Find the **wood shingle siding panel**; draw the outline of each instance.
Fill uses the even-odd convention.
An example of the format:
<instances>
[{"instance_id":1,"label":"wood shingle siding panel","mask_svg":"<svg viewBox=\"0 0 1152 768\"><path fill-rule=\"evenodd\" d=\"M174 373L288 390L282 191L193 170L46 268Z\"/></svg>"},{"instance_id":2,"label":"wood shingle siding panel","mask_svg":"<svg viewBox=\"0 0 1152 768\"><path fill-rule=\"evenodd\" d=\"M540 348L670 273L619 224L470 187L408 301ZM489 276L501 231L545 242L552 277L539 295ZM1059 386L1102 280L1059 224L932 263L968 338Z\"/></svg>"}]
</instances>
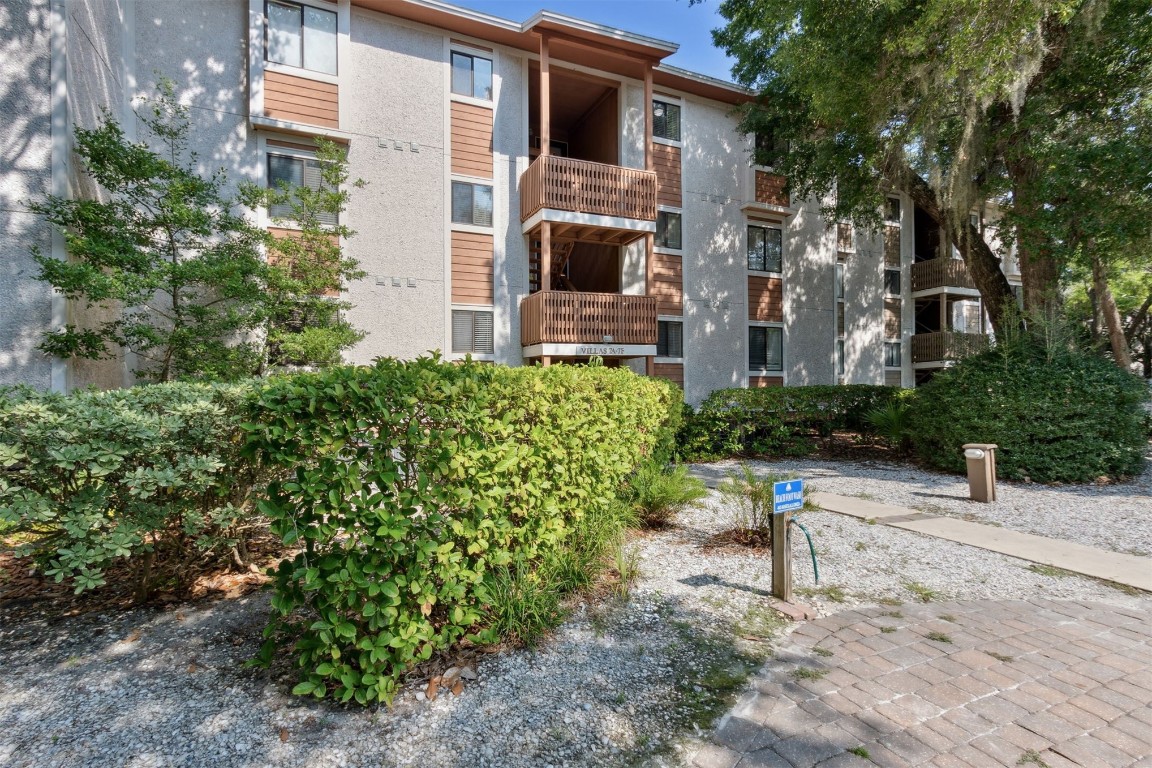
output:
<instances>
[{"instance_id":1,"label":"wood shingle siding panel","mask_svg":"<svg viewBox=\"0 0 1152 768\"><path fill-rule=\"evenodd\" d=\"M655 377L662 378L674 382L683 389L684 384L684 368L683 364L674 364L656 363L654 366L654 373Z\"/></svg>"},{"instance_id":2,"label":"wood shingle siding panel","mask_svg":"<svg viewBox=\"0 0 1152 768\"><path fill-rule=\"evenodd\" d=\"M901 299L897 298L886 298L884 301L884 314L885 338L898 339L901 337Z\"/></svg>"},{"instance_id":3,"label":"wood shingle siding panel","mask_svg":"<svg viewBox=\"0 0 1152 768\"><path fill-rule=\"evenodd\" d=\"M492 235L453 231L452 236L452 303L488 305L493 304L493 255L494 243Z\"/></svg>"},{"instance_id":4,"label":"wood shingle siding panel","mask_svg":"<svg viewBox=\"0 0 1152 768\"><path fill-rule=\"evenodd\" d=\"M785 192L786 181L785 177L757 170L755 181L755 196L757 202L787 208L790 204L789 197Z\"/></svg>"},{"instance_id":5,"label":"wood shingle siding panel","mask_svg":"<svg viewBox=\"0 0 1152 768\"><path fill-rule=\"evenodd\" d=\"M267 230L274 238L300 238L302 234L300 230L280 227L268 227ZM335 284L333 286L321 292L321 295L328 297L337 297L341 294L339 289ZM276 266L279 261L279 255L275 250L267 252L267 261L271 266ZM334 245L339 245L339 239L337 235L333 235L329 238Z\"/></svg>"},{"instance_id":6,"label":"wood shingle siding panel","mask_svg":"<svg viewBox=\"0 0 1152 768\"><path fill-rule=\"evenodd\" d=\"M749 320L765 322L783 322L782 299L782 283L780 279L754 275L748 275L748 294Z\"/></svg>"},{"instance_id":7,"label":"wood shingle siding panel","mask_svg":"<svg viewBox=\"0 0 1152 768\"><path fill-rule=\"evenodd\" d=\"M885 265L889 267L899 267L901 264L901 229L899 225L885 225L884 232L884 245Z\"/></svg>"},{"instance_id":8,"label":"wood shingle siding panel","mask_svg":"<svg viewBox=\"0 0 1152 768\"><path fill-rule=\"evenodd\" d=\"M488 178L493 178L492 136L493 132L493 113L491 109L453 101L451 105L451 173Z\"/></svg>"},{"instance_id":9,"label":"wood shingle siding panel","mask_svg":"<svg viewBox=\"0 0 1152 768\"><path fill-rule=\"evenodd\" d=\"M334 84L317 81L270 70L264 72L264 115L274 119L332 128L339 128L338 87Z\"/></svg>"},{"instance_id":10,"label":"wood shingle siding panel","mask_svg":"<svg viewBox=\"0 0 1152 768\"><path fill-rule=\"evenodd\" d=\"M658 313L663 314L682 314L683 303L682 259L676 256L653 253L654 283L649 294L658 298Z\"/></svg>"},{"instance_id":11,"label":"wood shingle siding panel","mask_svg":"<svg viewBox=\"0 0 1152 768\"><path fill-rule=\"evenodd\" d=\"M783 378L779 376L751 376L749 379L749 388L758 388L784 386Z\"/></svg>"},{"instance_id":12,"label":"wood shingle siding panel","mask_svg":"<svg viewBox=\"0 0 1152 768\"><path fill-rule=\"evenodd\" d=\"M674 207L682 207L681 164L681 148L660 144L653 144L654 169L657 175L657 200L659 204Z\"/></svg>"}]
</instances>

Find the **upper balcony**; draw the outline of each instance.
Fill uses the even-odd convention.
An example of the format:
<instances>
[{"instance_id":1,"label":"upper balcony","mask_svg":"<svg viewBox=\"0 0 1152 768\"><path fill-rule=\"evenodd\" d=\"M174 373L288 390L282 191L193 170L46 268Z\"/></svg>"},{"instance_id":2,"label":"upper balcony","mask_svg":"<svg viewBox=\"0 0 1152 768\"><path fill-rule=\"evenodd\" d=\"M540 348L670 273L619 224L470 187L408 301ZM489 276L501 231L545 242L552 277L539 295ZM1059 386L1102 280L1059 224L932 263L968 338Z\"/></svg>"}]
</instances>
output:
<instances>
[{"instance_id":1,"label":"upper balcony","mask_svg":"<svg viewBox=\"0 0 1152 768\"><path fill-rule=\"evenodd\" d=\"M591 355L628 357L654 355L658 338L657 311L657 297L649 296L559 291L538 291L521 301L521 342L528 358L544 355L585 357Z\"/></svg>"},{"instance_id":2,"label":"upper balcony","mask_svg":"<svg viewBox=\"0 0 1152 768\"><path fill-rule=\"evenodd\" d=\"M565 236L612 244L627 244L655 230L657 203L657 175L653 172L552 155L544 155L537 158L522 175L520 182L521 218L526 233L532 231L543 221L553 222L553 237Z\"/></svg>"},{"instance_id":3,"label":"upper balcony","mask_svg":"<svg viewBox=\"0 0 1152 768\"><path fill-rule=\"evenodd\" d=\"M911 264L910 272L911 290L914 296L940 292L959 295L980 296L963 260L949 258L935 258Z\"/></svg>"}]
</instances>

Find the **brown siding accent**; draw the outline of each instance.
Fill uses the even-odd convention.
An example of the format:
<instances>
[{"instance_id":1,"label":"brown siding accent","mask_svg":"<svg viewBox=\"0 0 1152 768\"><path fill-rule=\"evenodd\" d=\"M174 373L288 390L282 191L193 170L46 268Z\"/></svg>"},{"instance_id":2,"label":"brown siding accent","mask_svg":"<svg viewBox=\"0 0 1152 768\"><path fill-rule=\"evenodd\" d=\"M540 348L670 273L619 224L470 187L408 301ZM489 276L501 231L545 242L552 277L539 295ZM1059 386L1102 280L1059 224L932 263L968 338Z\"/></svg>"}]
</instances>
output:
<instances>
[{"instance_id":1,"label":"brown siding accent","mask_svg":"<svg viewBox=\"0 0 1152 768\"><path fill-rule=\"evenodd\" d=\"M292 238L299 238L301 234L300 230L277 227L268 227L267 232L275 238L287 237ZM340 291L337 287L333 287L323 291L321 295L329 297L335 297L340 295ZM278 254L274 252L267 253L267 263L275 267L279 260ZM335 244L339 245L339 237L332 234L331 239Z\"/></svg>"},{"instance_id":2,"label":"brown siding accent","mask_svg":"<svg viewBox=\"0 0 1152 768\"><path fill-rule=\"evenodd\" d=\"M885 371L885 385L893 387L902 387L902 372L897 369L889 369Z\"/></svg>"},{"instance_id":3,"label":"brown siding accent","mask_svg":"<svg viewBox=\"0 0 1152 768\"><path fill-rule=\"evenodd\" d=\"M293 142L276 139L267 139L266 144L271 147L278 147L291 149L301 151L313 152L317 149L315 143L309 144L305 143Z\"/></svg>"},{"instance_id":4,"label":"brown siding accent","mask_svg":"<svg viewBox=\"0 0 1152 768\"><path fill-rule=\"evenodd\" d=\"M452 303L489 305L493 304L493 257L494 243L492 235L453 231L451 235L452 267Z\"/></svg>"},{"instance_id":5,"label":"brown siding accent","mask_svg":"<svg viewBox=\"0 0 1152 768\"><path fill-rule=\"evenodd\" d=\"M853 224L841 222L837 224L837 246L839 251L844 252L851 252L855 250L854 245L854 233Z\"/></svg>"},{"instance_id":6,"label":"brown siding accent","mask_svg":"<svg viewBox=\"0 0 1152 768\"><path fill-rule=\"evenodd\" d=\"M674 364L656 363L654 366L654 376L668 380L673 382L683 389L684 385L684 368L683 364Z\"/></svg>"},{"instance_id":7,"label":"brown siding accent","mask_svg":"<svg viewBox=\"0 0 1152 768\"><path fill-rule=\"evenodd\" d=\"M454 38L450 38L450 42L456 44L470 48L474 50L480 50L490 52L494 49L471 42Z\"/></svg>"},{"instance_id":8,"label":"brown siding accent","mask_svg":"<svg viewBox=\"0 0 1152 768\"><path fill-rule=\"evenodd\" d=\"M901 263L900 253L901 247L901 228L897 225L886 225L884 229L884 245L885 265L892 267L899 267Z\"/></svg>"},{"instance_id":9,"label":"brown siding accent","mask_svg":"<svg viewBox=\"0 0 1152 768\"><path fill-rule=\"evenodd\" d=\"M681 164L681 148L661 144L653 143L653 151L654 169L657 175L657 200L659 204L674 207L682 207Z\"/></svg>"},{"instance_id":10,"label":"brown siding accent","mask_svg":"<svg viewBox=\"0 0 1152 768\"><path fill-rule=\"evenodd\" d=\"M338 89L337 85L273 71L267 69L264 73L264 113L270 118L332 128L339 128Z\"/></svg>"},{"instance_id":11,"label":"brown siding accent","mask_svg":"<svg viewBox=\"0 0 1152 768\"><path fill-rule=\"evenodd\" d=\"M658 298L658 313L663 314L681 314L683 305L682 258L665 254L652 253L654 272L654 284L650 290L650 294Z\"/></svg>"},{"instance_id":12,"label":"brown siding accent","mask_svg":"<svg viewBox=\"0 0 1152 768\"><path fill-rule=\"evenodd\" d=\"M755 388L776 387L784 385L783 378L776 376L750 376L748 384L749 388Z\"/></svg>"},{"instance_id":13,"label":"brown siding accent","mask_svg":"<svg viewBox=\"0 0 1152 768\"><path fill-rule=\"evenodd\" d=\"M493 133L493 113L491 109L453 101L451 105L451 169L452 173L489 178L493 177L492 137Z\"/></svg>"},{"instance_id":14,"label":"brown siding accent","mask_svg":"<svg viewBox=\"0 0 1152 768\"><path fill-rule=\"evenodd\" d=\"M789 197L785 192L786 178L781 176L762 171L757 171L755 182L755 196L757 202L777 206L786 207L790 205Z\"/></svg>"},{"instance_id":15,"label":"brown siding accent","mask_svg":"<svg viewBox=\"0 0 1152 768\"><path fill-rule=\"evenodd\" d=\"M884 314L885 334L886 338L893 339L897 339L901 337L901 300L897 298L889 298L884 300Z\"/></svg>"},{"instance_id":16,"label":"brown siding accent","mask_svg":"<svg viewBox=\"0 0 1152 768\"><path fill-rule=\"evenodd\" d=\"M768 322L783 322L782 299L782 281L778 278L772 278L755 275L748 275L748 296L749 320Z\"/></svg>"}]
</instances>

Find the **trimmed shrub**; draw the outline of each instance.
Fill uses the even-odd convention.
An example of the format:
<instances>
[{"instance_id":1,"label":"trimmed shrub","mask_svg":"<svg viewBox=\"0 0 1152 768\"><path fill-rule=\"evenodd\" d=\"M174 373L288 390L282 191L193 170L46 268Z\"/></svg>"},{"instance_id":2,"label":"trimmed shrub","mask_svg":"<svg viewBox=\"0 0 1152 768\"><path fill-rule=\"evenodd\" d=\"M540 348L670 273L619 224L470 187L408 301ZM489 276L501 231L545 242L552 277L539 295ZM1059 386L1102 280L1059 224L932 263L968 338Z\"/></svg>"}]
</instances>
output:
<instances>
[{"instance_id":1,"label":"trimmed shrub","mask_svg":"<svg viewBox=\"0 0 1152 768\"><path fill-rule=\"evenodd\" d=\"M245 531L253 522L249 495L260 477L257 469L240 458L245 436L240 424L253 386L169 383L109 391L86 391L67 396L23 388L0 393L0 524L7 524L6 532L23 534L19 554L34 557L47 576L74 581L76 593L106 584L105 570L119 560L135 561L137 600L145 600L158 584L182 589L189 566L208 558L242 552Z\"/></svg>"},{"instance_id":2,"label":"trimmed shrub","mask_svg":"<svg viewBox=\"0 0 1152 768\"><path fill-rule=\"evenodd\" d=\"M888 404L900 390L893 387L868 385L816 386L715 390L686 421L681 431L679 441L681 456L689 460L709 460L726 457L748 457L766 455L803 455L813 451L836 430L870 431L865 415Z\"/></svg>"},{"instance_id":3,"label":"trimmed shrub","mask_svg":"<svg viewBox=\"0 0 1152 768\"><path fill-rule=\"evenodd\" d=\"M997 443L997 467L1000 477L1045 482L1090 482L1101 476L1121 477L1140 473L1148 437L1141 406L1148 398L1147 388L1139 378L1117 368L1112 362L1079 351L1049 348L1023 339L965 359L934 377L932 381L918 389L910 413L915 450L926 462L952 472L966 471L961 446L966 443Z\"/></svg>"},{"instance_id":4,"label":"trimmed shrub","mask_svg":"<svg viewBox=\"0 0 1152 768\"><path fill-rule=\"evenodd\" d=\"M278 646L291 643L303 676L293 692L356 702L391 701L400 676L434 653L461 642L490 643L508 635L530 638L558 619L556 595L576 586L585 565L603 554L600 543L616 539L620 524L616 497L623 480L665 440L666 422L680 393L672 385L619 369L592 367L509 368L472 363L449 364L430 357L405 363L383 358L370 368L343 368L276 381L261 393L249 449L271 464L295 471L293 479L272 483L260 505L285 543L304 550L275 571L274 615L260 659L268 664Z\"/></svg>"}]
</instances>

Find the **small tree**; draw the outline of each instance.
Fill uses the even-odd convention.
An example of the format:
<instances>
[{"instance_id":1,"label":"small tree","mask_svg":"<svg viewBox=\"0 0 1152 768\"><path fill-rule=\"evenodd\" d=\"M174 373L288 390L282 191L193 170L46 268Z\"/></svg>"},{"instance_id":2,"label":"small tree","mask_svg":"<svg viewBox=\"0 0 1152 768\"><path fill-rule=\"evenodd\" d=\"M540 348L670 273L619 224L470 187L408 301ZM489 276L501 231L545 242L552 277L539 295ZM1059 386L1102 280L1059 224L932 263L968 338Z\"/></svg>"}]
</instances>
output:
<instances>
[{"instance_id":1,"label":"small tree","mask_svg":"<svg viewBox=\"0 0 1152 768\"><path fill-rule=\"evenodd\" d=\"M339 298L344 281L358 279L364 275L357 262L343 253L340 241L356 234L339 220L350 199L346 150L331 141L318 138L316 156L320 180L318 187L284 185L266 188L248 184L242 185L241 198L249 207L264 206L270 211L283 211L284 215L272 215L274 222L290 230L290 234L272 239L268 248L268 262L274 266L269 287L272 300L268 320L266 360L269 367L309 366L318 367L338 363L341 352L365 336L344 319L343 313L353 305ZM361 189L366 183L358 178L351 185Z\"/></svg>"},{"instance_id":2,"label":"small tree","mask_svg":"<svg viewBox=\"0 0 1152 768\"><path fill-rule=\"evenodd\" d=\"M263 204L265 191L244 184L238 197L229 196L223 169L204 177L197 172L197 155L189 150L190 121L187 108L179 104L172 81L161 78L158 95L136 114L149 135L150 142L131 142L108 112L95 129L75 128L75 150L87 175L100 191L96 200L50 196L29 206L63 233L70 259L62 262L34 249L40 277L72 301L103 309L104 320L87 325L70 324L47 334L39 349L61 358L107 359L123 348L134 352L141 363L134 372L144 380L169 381L181 378L232 380L256 374L266 366L266 343L285 337L298 342L292 360L306 364L327 364L360 337L351 328L336 321L342 335L311 344L306 326L313 317L328 326L345 304L312 305L318 284L338 292L343 279L356 275L354 263L340 258L338 238L352 232L334 229L336 258L296 259L290 248L247 220L239 205ZM337 187L346 177L346 167L334 149L321 149L332 157L322 190L276 190L277 200L291 199L304 226L299 247L318 253L309 225L329 210L342 211L348 196ZM294 320L299 327L294 336L284 331Z\"/></svg>"}]
</instances>

